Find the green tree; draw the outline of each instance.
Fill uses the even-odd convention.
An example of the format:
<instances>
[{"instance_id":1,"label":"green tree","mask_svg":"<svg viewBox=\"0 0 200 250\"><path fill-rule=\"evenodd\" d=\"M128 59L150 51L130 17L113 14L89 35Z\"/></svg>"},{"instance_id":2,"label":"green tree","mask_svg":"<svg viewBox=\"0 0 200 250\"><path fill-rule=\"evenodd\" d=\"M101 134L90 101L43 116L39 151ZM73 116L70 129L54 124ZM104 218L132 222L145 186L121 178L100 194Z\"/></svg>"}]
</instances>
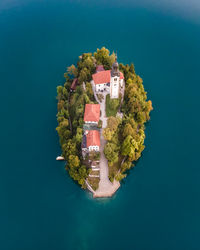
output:
<instances>
[{"instance_id":1,"label":"green tree","mask_svg":"<svg viewBox=\"0 0 200 250\"><path fill-rule=\"evenodd\" d=\"M131 157L129 158L134 158L135 150L139 149L138 148L138 145L135 139L130 135L128 135L125 139L122 144L122 148L121 151L122 155L127 156Z\"/></svg>"},{"instance_id":2,"label":"green tree","mask_svg":"<svg viewBox=\"0 0 200 250\"><path fill-rule=\"evenodd\" d=\"M68 161L70 168L74 168L79 166L80 165L80 161L78 157L78 156L73 155L69 155L68 160Z\"/></svg>"},{"instance_id":3,"label":"green tree","mask_svg":"<svg viewBox=\"0 0 200 250\"><path fill-rule=\"evenodd\" d=\"M126 136L131 135L133 137L136 135L137 131L135 128L134 130L130 123L128 123L124 126L123 130L122 134L123 132L123 137L128 137Z\"/></svg>"},{"instance_id":4,"label":"green tree","mask_svg":"<svg viewBox=\"0 0 200 250\"><path fill-rule=\"evenodd\" d=\"M57 86L57 97L58 101L60 101L62 97L63 93L63 87L61 86Z\"/></svg>"},{"instance_id":5,"label":"green tree","mask_svg":"<svg viewBox=\"0 0 200 250\"><path fill-rule=\"evenodd\" d=\"M103 135L105 139L106 140L110 141L112 138L114 132L109 128L105 128L104 130L103 128Z\"/></svg>"},{"instance_id":6,"label":"green tree","mask_svg":"<svg viewBox=\"0 0 200 250\"><path fill-rule=\"evenodd\" d=\"M92 83L86 82L86 92L90 100L94 101L94 95L93 90L91 84Z\"/></svg>"},{"instance_id":7,"label":"green tree","mask_svg":"<svg viewBox=\"0 0 200 250\"><path fill-rule=\"evenodd\" d=\"M64 151L65 151L67 156L72 155L76 155L77 152L76 143L71 140L73 139L68 139L66 143L65 142L65 146Z\"/></svg>"},{"instance_id":8,"label":"green tree","mask_svg":"<svg viewBox=\"0 0 200 250\"><path fill-rule=\"evenodd\" d=\"M81 143L82 139L82 135L83 131L81 127L80 129L78 126L76 136L76 141L77 143Z\"/></svg>"},{"instance_id":9,"label":"green tree","mask_svg":"<svg viewBox=\"0 0 200 250\"><path fill-rule=\"evenodd\" d=\"M110 53L109 50L104 47L100 48L102 49L97 49L97 52L94 53L94 56L98 65L103 65L105 69L110 69L115 60L115 55L113 51L113 53L110 57Z\"/></svg>"},{"instance_id":10,"label":"green tree","mask_svg":"<svg viewBox=\"0 0 200 250\"><path fill-rule=\"evenodd\" d=\"M71 66L67 68L67 73L74 76L75 77L77 77L78 73L78 71L76 67L74 67L76 66L72 64Z\"/></svg>"},{"instance_id":11,"label":"green tree","mask_svg":"<svg viewBox=\"0 0 200 250\"><path fill-rule=\"evenodd\" d=\"M86 178L88 175L88 173L85 165L82 165L78 170L79 174L81 178Z\"/></svg>"},{"instance_id":12,"label":"green tree","mask_svg":"<svg viewBox=\"0 0 200 250\"><path fill-rule=\"evenodd\" d=\"M108 142L105 146L104 149L104 153L106 157L111 164L117 162L118 160L119 147L116 144Z\"/></svg>"},{"instance_id":13,"label":"green tree","mask_svg":"<svg viewBox=\"0 0 200 250\"><path fill-rule=\"evenodd\" d=\"M120 118L111 116L111 117L108 118L107 123L107 128L111 129L110 130L115 132L117 130L119 123L120 125L121 119Z\"/></svg>"}]
</instances>

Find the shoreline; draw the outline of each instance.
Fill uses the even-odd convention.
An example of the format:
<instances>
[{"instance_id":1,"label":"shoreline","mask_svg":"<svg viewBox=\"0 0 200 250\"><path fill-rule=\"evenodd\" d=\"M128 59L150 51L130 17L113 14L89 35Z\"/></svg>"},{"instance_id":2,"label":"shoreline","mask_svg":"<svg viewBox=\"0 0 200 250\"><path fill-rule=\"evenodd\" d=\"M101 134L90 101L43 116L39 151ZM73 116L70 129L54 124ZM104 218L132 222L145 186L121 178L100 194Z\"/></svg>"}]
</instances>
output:
<instances>
[{"instance_id":1,"label":"shoreline","mask_svg":"<svg viewBox=\"0 0 200 250\"><path fill-rule=\"evenodd\" d=\"M93 196L93 198L104 198L108 197L106 198L112 197L119 188L121 186L119 182L115 180L114 181L111 185L112 185L109 190L105 190L99 191L101 190L94 191Z\"/></svg>"},{"instance_id":2,"label":"shoreline","mask_svg":"<svg viewBox=\"0 0 200 250\"><path fill-rule=\"evenodd\" d=\"M113 196L119 188L121 186L120 182L119 182L115 180L114 181L113 183L110 182L111 185L110 186L109 191L108 189L104 190L99 190L98 191L99 187L96 191L92 189L92 188L87 181L86 179L87 190L91 192L92 193L92 197L95 198L109 198Z\"/></svg>"}]
</instances>

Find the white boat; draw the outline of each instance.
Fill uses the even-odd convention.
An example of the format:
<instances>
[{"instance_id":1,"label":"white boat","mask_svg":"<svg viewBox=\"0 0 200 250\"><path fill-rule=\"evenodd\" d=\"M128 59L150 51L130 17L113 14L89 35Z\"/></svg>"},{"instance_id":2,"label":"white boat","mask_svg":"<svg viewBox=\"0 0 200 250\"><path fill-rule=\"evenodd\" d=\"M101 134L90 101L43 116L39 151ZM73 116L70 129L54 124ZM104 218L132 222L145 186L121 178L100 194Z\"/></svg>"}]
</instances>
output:
<instances>
[{"instance_id":1,"label":"white boat","mask_svg":"<svg viewBox=\"0 0 200 250\"><path fill-rule=\"evenodd\" d=\"M55 159L59 161L64 160L64 157L63 156L59 156Z\"/></svg>"}]
</instances>

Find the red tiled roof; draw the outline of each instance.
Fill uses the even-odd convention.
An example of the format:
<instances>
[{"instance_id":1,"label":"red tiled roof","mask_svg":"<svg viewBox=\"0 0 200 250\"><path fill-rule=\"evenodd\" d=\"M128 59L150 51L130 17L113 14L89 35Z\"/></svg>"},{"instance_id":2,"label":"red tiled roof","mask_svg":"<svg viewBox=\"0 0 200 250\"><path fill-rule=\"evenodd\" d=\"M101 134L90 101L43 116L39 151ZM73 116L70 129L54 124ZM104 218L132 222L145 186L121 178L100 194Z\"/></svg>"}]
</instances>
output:
<instances>
[{"instance_id":1,"label":"red tiled roof","mask_svg":"<svg viewBox=\"0 0 200 250\"><path fill-rule=\"evenodd\" d=\"M111 70L104 70L106 71L101 71L92 75L92 77L94 81L95 84L99 84L108 83L110 82L111 75L111 71L110 73ZM120 72L120 79L124 79L124 76L122 72Z\"/></svg>"},{"instance_id":2,"label":"red tiled roof","mask_svg":"<svg viewBox=\"0 0 200 250\"><path fill-rule=\"evenodd\" d=\"M87 148L90 146L99 146L100 148L100 136L99 131L95 130L90 130L86 136L87 140Z\"/></svg>"},{"instance_id":3,"label":"red tiled roof","mask_svg":"<svg viewBox=\"0 0 200 250\"><path fill-rule=\"evenodd\" d=\"M102 65L97 65L96 70L96 72L105 71L104 66Z\"/></svg>"},{"instance_id":4,"label":"red tiled roof","mask_svg":"<svg viewBox=\"0 0 200 250\"><path fill-rule=\"evenodd\" d=\"M124 79L124 76L122 72L120 72L120 79Z\"/></svg>"},{"instance_id":5,"label":"red tiled roof","mask_svg":"<svg viewBox=\"0 0 200 250\"><path fill-rule=\"evenodd\" d=\"M74 90L76 89L77 81L79 79L75 78L72 83L71 85L71 89Z\"/></svg>"},{"instance_id":6,"label":"red tiled roof","mask_svg":"<svg viewBox=\"0 0 200 250\"><path fill-rule=\"evenodd\" d=\"M85 106L84 121L87 122L91 121L92 122L98 122L100 117L100 104L86 104Z\"/></svg>"}]
</instances>

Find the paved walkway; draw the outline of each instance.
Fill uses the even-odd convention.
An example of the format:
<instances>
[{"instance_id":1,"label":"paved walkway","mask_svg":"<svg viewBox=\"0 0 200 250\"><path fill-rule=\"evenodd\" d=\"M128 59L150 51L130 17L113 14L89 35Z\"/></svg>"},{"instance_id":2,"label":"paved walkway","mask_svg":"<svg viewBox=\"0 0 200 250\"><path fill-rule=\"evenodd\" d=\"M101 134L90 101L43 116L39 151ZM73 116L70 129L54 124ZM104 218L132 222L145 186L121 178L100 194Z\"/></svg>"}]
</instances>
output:
<instances>
[{"instance_id":1,"label":"paved walkway","mask_svg":"<svg viewBox=\"0 0 200 250\"><path fill-rule=\"evenodd\" d=\"M103 136L102 131L103 133L103 128L106 128L107 124L107 119L105 110L105 106L106 94L107 96L108 92L101 92L101 93L104 97L104 99L100 103L97 97L95 91L95 87L93 83L92 85L94 95L97 101L100 105L101 115L100 119L102 120L102 128L100 131L100 139L101 143L100 150L101 155L100 160L100 166L99 164L100 170L100 177L99 188L95 191L93 193L93 197L111 197L116 191L120 186L120 183L117 181L115 180L112 184L110 181L108 177L109 173L108 166L108 162L103 152L106 141Z\"/></svg>"},{"instance_id":2,"label":"paved walkway","mask_svg":"<svg viewBox=\"0 0 200 250\"><path fill-rule=\"evenodd\" d=\"M112 184L110 181L108 177L108 162L103 152L104 147L106 143L101 131L100 140L101 138L101 144L100 151L101 155L100 162L100 177L99 188L93 193L93 197L111 197L116 191L120 186L120 183L116 181L115 180Z\"/></svg>"}]
</instances>

